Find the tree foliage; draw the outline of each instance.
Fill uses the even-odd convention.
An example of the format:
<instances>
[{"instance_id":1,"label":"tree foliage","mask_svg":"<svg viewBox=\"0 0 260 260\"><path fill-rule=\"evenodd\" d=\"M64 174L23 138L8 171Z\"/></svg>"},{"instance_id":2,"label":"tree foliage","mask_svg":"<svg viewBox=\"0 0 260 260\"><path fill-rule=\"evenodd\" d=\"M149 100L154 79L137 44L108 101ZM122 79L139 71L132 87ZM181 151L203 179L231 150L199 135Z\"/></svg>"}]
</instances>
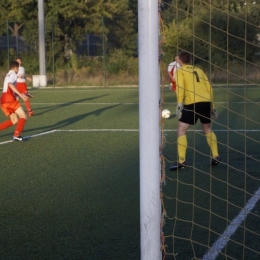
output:
<instances>
[{"instance_id":1,"label":"tree foliage","mask_svg":"<svg viewBox=\"0 0 260 260\"><path fill-rule=\"evenodd\" d=\"M113 42L106 45L115 49L122 48L131 55L135 52L136 46L135 40L136 32L134 27L135 15L129 9L128 0L73 0L75 1L67 0L60 1L54 0L44 0L45 24L45 33L47 56L48 63L51 63L53 40L55 45L55 60L66 60L68 51L74 51L77 45L89 34L94 34L104 38L108 43L110 38ZM26 43L32 46L38 42L38 0L1 0L0 5L0 32L2 35L7 34L6 25L8 23L9 30L8 34L14 36L21 36L25 39Z\"/></svg>"},{"instance_id":2,"label":"tree foliage","mask_svg":"<svg viewBox=\"0 0 260 260\"><path fill-rule=\"evenodd\" d=\"M164 59L168 62L173 59L174 54L182 49L193 52L202 60L208 60L210 56L213 63L226 63L233 59L244 58L251 61L259 49L257 37L259 33L260 15L260 8L250 4L245 5L245 1L235 0L206 0L202 1L184 0L164 0L161 4L161 12L165 27L165 41L163 45ZM136 0L64 0L60 1L54 0L44 0L45 16L45 32L47 56L47 64L51 65L54 47L55 60L61 64L65 64L73 51L89 33L100 36L105 42L108 49L107 54L121 50L128 55L136 55L137 25L138 8ZM8 34L23 37L27 44L31 45L31 53L38 51L38 0L0 0L0 35L6 35L8 26Z\"/></svg>"},{"instance_id":3,"label":"tree foliage","mask_svg":"<svg viewBox=\"0 0 260 260\"><path fill-rule=\"evenodd\" d=\"M260 52L259 43L257 40L257 34L259 33L260 15L260 8L257 8L252 4L245 5L244 1L232 0L228 1L210 0L205 1L177 0L172 0L164 4L162 15L165 25L166 42L163 46L165 61L168 62L172 60L176 51L185 50L194 53L199 63L198 57L202 60L209 60L209 56L213 64L225 64L233 60L244 60L251 61L256 57L255 54Z\"/></svg>"}]
</instances>

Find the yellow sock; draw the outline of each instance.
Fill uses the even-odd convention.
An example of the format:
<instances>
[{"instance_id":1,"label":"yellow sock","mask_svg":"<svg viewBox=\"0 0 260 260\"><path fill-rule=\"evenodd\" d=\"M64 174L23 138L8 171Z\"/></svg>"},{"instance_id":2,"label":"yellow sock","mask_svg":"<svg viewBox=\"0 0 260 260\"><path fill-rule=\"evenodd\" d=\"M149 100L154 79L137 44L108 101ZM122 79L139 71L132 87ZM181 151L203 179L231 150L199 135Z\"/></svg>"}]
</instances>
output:
<instances>
[{"instance_id":1,"label":"yellow sock","mask_svg":"<svg viewBox=\"0 0 260 260\"><path fill-rule=\"evenodd\" d=\"M211 132L207 134L206 135L207 142L211 150L213 158L217 157L218 155L219 157L218 151L217 138L214 132Z\"/></svg>"},{"instance_id":2,"label":"yellow sock","mask_svg":"<svg viewBox=\"0 0 260 260\"><path fill-rule=\"evenodd\" d=\"M185 135L183 135L179 137L177 143L178 141L178 150L179 162L182 163L186 160L186 156L187 144L187 136Z\"/></svg>"}]
</instances>

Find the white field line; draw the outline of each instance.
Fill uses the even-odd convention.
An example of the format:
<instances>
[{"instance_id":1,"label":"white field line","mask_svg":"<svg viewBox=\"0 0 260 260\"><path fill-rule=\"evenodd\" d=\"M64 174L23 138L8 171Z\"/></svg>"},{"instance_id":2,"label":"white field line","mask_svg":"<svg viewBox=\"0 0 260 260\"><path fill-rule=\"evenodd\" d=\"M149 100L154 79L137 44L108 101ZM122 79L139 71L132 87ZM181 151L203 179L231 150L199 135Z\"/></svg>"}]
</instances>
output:
<instances>
[{"instance_id":1,"label":"white field line","mask_svg":"<svg viewBox=\"0 0 260 260\"><path fill-rule=\"evenodd\" d=\"M49 134L57 131L59 130L53 130L45 132L44 132L30 136L23 137L26 139L29 139L30 138L39 136ZM0 142L0 146L1 145L9 143L14 142L13 140L7 140L9 141Z\"/></svg>"},{"instance_id":2,"label":"white field line","mask_svg":"<svg viewBox=\"0 0 260 260\"><path fill-rule=\"evenodd\" d=\"M40 105L63 105L67 104L74 105L139 105L139 103L137 102L126 102L128 103L120 102L117 103L113 102L102 102L98 103L90 102L73 102L55 103L34 102L30 102L31 104ZM260 102L245 102L241 101L237 102L235 101L233 102L213 102L216 104L228 104L226 103L233 104L259 104ZM169 105L173 105L178 103L176 102L167 102L167 103L163 105L166 106L167 104Z\"/></svg>"},{"instance_id":3,"label":"white field line","mask_svg":"<svg viewBox=\"0 0 260 260\"><path fill-rule=\"evenodd\" d=\"M242 129L213 129L214 132L260 132L260 130L258 129L246 129L248 130ZM178 130L176 129L166 129L162 131L166 132L175 132ZM197 129L199 130L194 130L190 129L186 131L191 132L203 132L203 130Z\"/></svg>"},{"instance_id":4,"label":"white field line","mask_svg":"<svg viewBox=\"0 0 260 260\"><path fill-rule=\"evenodd\" d=\"M44 135L53 133L58 131L59 130L55 129L50 131L40 133L33 135L25 137L26 138L28 139L31 138Z\"/></svg>"},{"instance_id":5,"label":"white field line","mask_svg":"<svg viewBox=\"0 0 260 260\"><path fill-rule=\"evenodd\" d=\"M93 91L97 92L101 92L118 91L118 90L123 91L137 91L138 89L138 85L131 85L129 86L125 85L127 86L115 87L111 86L111 88L105 88L101 86L93 86L73 87L75 86L67 87L68 86L62 87L57 87L57 86L50 88L44 88L38 89L34 92L40 93L38 92L45 92L43 93L50 92L61 92L62 90L73 92L93 92ZM227 86L227 85L231 88L230 89L234 90L238 89L239 90L244 88L242 87L246 87L248 89L259 89L259 84L212 84L212 86L214 89L214 91L223 91L223 87ZM168 84L165 84L164 87L168 92L167 88ZM31 90L35 88L29 88Z\"/></svg>"},{"instance_id":6,"label":"white field line","mask_svg":"<svg viewBox=\"0 0 260 260\"><path fill-rule=\"evenodd\" d=\"M80 129L76 130L58 130L56 131L63 132L139 132L139 129Z\"/></svg>"},{"instance_id":7,"label":"white field line","mask_svg":"<svg viewBox=\"0 0 260 260\"><path fill-rule=\"evenodd\" d=\"M30 102L31 104L40 105L139 105L139 103L121 103L123 102L116 103L106 103L108 102L104 103L86 103L80 102L82 103L73 102L57 103L36 103Z\"/></svg>"},{"instance_id":8,"label":"white field line","mask_svg":"<svg viewBox=\"0 0 260 260\"><path fill-rule=\"evenodd\" d=\"M241 223L245 220L247 216L255 206L258 201L260 198L260 186L259 188L249 200L246 205L240 212L231 222L227 228L223 233L203 257L202 260L215 260L217 257L219 253L226 245L230 239L230 237L234 234Z\"/></svg>"},{"instance_id":9,"label":"white field line","mask_svg":"<svg viewBox=\"0 0 260 260\"><path fill-rule=\"evenodd\" d=\"M26 136L23 138L28 139L40 136L49 134L57 132L139 132L139 129L79 129L63 130L55 129L49 131L36 134L30 136ZM255 129L250 130L238 129L227 130L223 129L217 129L219 130L214 130L214 132L226 132L230 131L239 132L260 132L260 130ZM174 129L165 129L162 131L167 132L175 132L178 130ZM7 140L9 141L0 142L0 146L1 145L14 142L12 141L14 140ZM190 132L194 132L194 131L198 132L202 132L202 130L193 130L191 129L187 131Z\"/></svg>"},{"instance_id":10,"label":"white field line","mask_svg":"<svg viewBox=\"0 0 260 260\"><path fill-rule=\"evenodd\" d=\"M139 132L139 129L82 129L62 130L57 130L59 129L53 131L66 132ZM253 130L235 129L229 130L221 129L217 129L219 130L214 130L214 132L227 132L231 131L238 132L260 132L260 130L258 129ZM167 129L163 131L166 132L175 132L178 130L174 129ZM187 131L190 132L201 132L204 130L193 130L191 129Z\"/></svg>"},{"instance_id":11,"label":"white field line","mask_svg":"<svg viewBox=\"0 0 260 260\"><path fill-rule=\"evenodd\" d=\"M40 93L40 92L44 93L49 92L62 92L62 90L73 92L93 92L100 92L98 91L105 93L105 92L122 90L127 91L134 91L138 90L138 87L132 86L134 87L126 87L118 88L120 87L114 88L103 89L105 88L103 87L97 87L75 88L62 87L48 88L43 89L45 88L35 90L35 93ZM33 90L33 88L29 88L29 90Z\"/></svg>"}]
</instances>

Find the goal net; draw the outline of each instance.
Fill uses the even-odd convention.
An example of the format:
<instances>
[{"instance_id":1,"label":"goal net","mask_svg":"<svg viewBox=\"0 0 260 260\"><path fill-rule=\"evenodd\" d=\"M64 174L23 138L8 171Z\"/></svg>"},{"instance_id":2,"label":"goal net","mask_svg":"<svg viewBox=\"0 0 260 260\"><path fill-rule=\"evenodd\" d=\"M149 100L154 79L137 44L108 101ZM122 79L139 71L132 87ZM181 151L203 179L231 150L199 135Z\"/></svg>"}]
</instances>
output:
<instances>
[{"instance_id":1,"label":"goal net","mask_svg":"<svg viewBox=\"0 0 260 260\"><path fill-rule=\"evenodd\" d=\"M259 151L260 135L260 105L259 101L260 83L260 1L254 1L184 0L166 0L160 2L160 27L161 75L162 90L161 97L161 109L169 109L172 116L168 119L161 119L161 198L162 203L161 236L163 259L260 259L260 155ZM211 156L209 148L199 122L195 126L191 126L187 132L188 146L186 158L188 167L175 171L169 171L169 167L177 160L177 136L176 132L178 121L175 115L176 105L176 93L171 89L167 68L179 51L187 51L193 56L192 63L196 66L203 69L213 87L215 106L219 114L218 119L212 119L213 130L217 136L219 153L221 158L221 163L213 168L210 164Z\"/></svg>"}]
</instances>

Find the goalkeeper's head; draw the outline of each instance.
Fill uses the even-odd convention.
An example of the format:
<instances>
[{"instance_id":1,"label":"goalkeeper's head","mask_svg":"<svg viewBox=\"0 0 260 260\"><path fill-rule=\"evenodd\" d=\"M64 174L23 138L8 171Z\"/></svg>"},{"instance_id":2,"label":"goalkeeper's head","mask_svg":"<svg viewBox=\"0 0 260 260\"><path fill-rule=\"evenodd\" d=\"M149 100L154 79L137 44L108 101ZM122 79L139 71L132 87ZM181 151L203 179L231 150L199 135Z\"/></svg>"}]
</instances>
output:
<instances>
[{"instance_id":1,"label":"goalkeeper's head","mask_svg":"<svg viewBox=\"0 0 260 260\"><path fill-rule=\"evenodd\" d=\"M186 65L191 63L191 56L188 52L184 51L181 51L178 56L179 56L180 65L183 66L181 65Z\"/></svg>"}]
</instances>

